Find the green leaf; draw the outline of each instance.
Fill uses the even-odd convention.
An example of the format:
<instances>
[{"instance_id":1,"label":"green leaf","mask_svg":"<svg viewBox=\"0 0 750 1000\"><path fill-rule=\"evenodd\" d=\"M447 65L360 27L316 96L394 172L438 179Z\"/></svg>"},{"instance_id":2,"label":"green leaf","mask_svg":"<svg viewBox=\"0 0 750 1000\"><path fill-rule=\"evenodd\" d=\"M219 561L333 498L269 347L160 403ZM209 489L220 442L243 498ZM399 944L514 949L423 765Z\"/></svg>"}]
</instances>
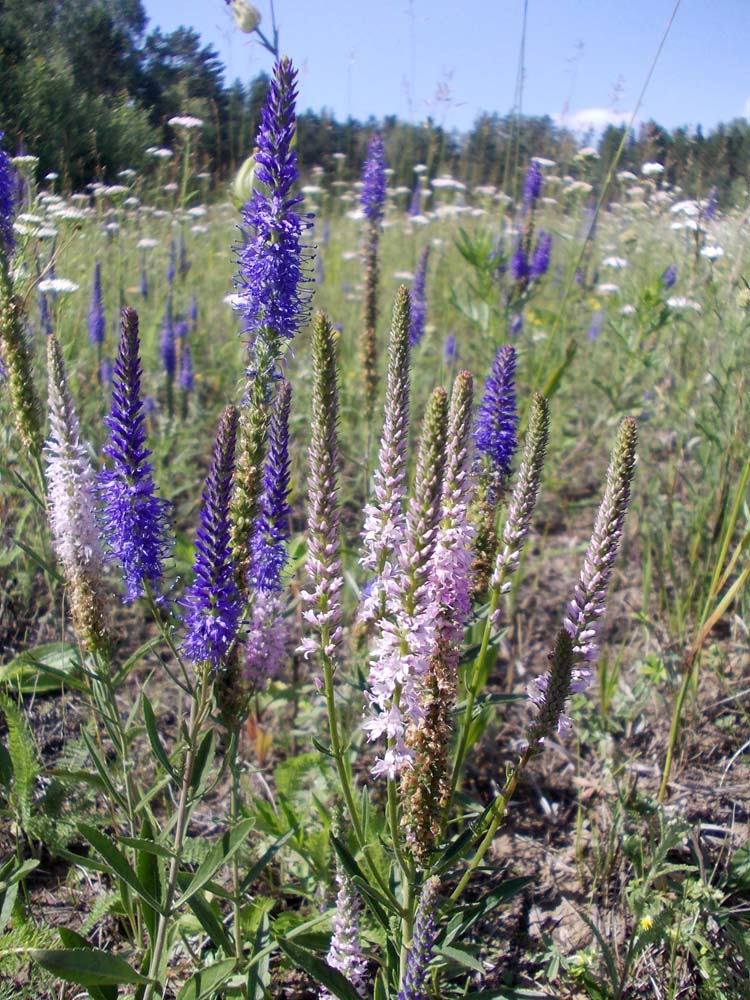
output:
<instances>
[{"instance_id":1,"label":"green leaf","mask_svg":"<svg viewBox=\"0 0 750 1000\"><path fill-rule=\"evenodd\" d=\"M102 760L90 734L86 729L82 729L81 734L93 763L111 798L124 808L127 807L124 798L116 789L112 783L108 773L108 769Z\"/></svg>"},{"instance_id":2,"label":"green leaf","mask_svg":"<svg viewBox=\"0 0 750 1000\"><path fill-rule=\"evenodd\" d=\"M296 966L304 970L340 1000L361 1000L359 994L344 976L321 959L299 947L287 939L279 938L278 943L283 952L289 957Z\"/></svg>"},{"instance_id":3,"label":"green leaf","mask_svg":"<svg viewBox=\"0 0 750 1000\"><path fill-rule=\"evenodd\" d=\"M378 892L371 887L358 863L345 844L331 833L331 841L344 867L353 879L368 906L375 917L385 930L389 931L389 920L385 908L392 911L389 901Z\"/></svg>"},{"instance_id":4,"label":"green leaf","mask_svg":"<svg viewBox=\"0 0 750 1000\"><path fill-rule=\"evenodd\" d=\"M446 958L460 965L470 969L482 975L485 973L485 968L476 958L473 954L463 949L456 948L449 946L445 946L438 949L438 953L442 955Z\"/></svg>"},{"instance_id":5,"label":"green leaf","mask_svg":"<svg viewBox=\"0 0 750 1000\"><path fill-rule=\"evenodd\" d=\"M247 873L240 886L240 893L243 893L249 889L276 853L296 832L296 828L286 832L273 843Z\"/></svg>"},{"instance_id":6,"label":"green leaf","mask_svg":"<svg viewBox=\"0 0 750 1000\"><path fill-rule=\"evenodd\" d=\"M251 955L262 955L259 961L253 964L248 972L246 986L246 994L249 1000L263 1000L267 995L266 991L270 986L270 952L267 948L269 937L269 924L267 915L264 911L261 916L254 939Z\"/></svg>"},{"instance_id":7,"label":"green leaf","mask_svg":"<svg viewBox=\"0 0 750 1000\"><path fill-rule=\"evenodd\" d=\"M30 859L18 865L17 858L13 854L0 869L0 932L10 922L21 883L25 875L37 868L40 862L36 860Z\"/></svg>"},{"instance_id":8,"label":"green leaf","mask_svg":"<svg viewBox=\"0 0 750 1000\"><path fill-rule=\"evenodd\" d=\"M163 913L162 905L144 886L124 855L112 840L95 828L85 823L78 823L77 828L83 837L84 836L110 867L112 872L117 876L143 900L159 913Z\"/></svg>"},{"instance_id":9,"label":"green leaf","mask_svg":"<svg viewBox=\"0 0 750 1000\"><path fill-rule=\"evenodd\" d=\"M130 847L154 856L169 860L174 856L173 852L165 846L154 841L140 838L132 838L124 836L120 836L117 841L123 846Z\"/></svg>"},{"instance_id":10,"label":"green leaf","mask_svg":"<svg viewBox=\"0 0 750 1000\"><path fill-rule=\"evenodd\" d=\"M58 691L65 685L76 690L84 692L88 690L87 685L76 676L80 672L81 664L77 647L71 643L56 642L42 645L23 652L8 663L0 667L0 684L11 685L23 694L44 693Z\"/></svg>"},{"instance_id":11,"label":"green leaf","mask_svg":"<svg viewBox=\"0 0 750 1000\"><path fill-rule=\"evenodd\" d=\"M92 986L96 987L125 984L132 985L146 984L151 981L135 971L124 959L105 951L89 948L45 950L30 950L31 957L46 970L61 980L86 987Z\"/></svg>"},{"instance_id":12,"label":"green leaf","mask_svg":"<svg viewBox=\"0 0 750 1000\"><path fill-rule=\"evenodd\" d=\"M221 913L218 907L207 900L201 892L195 892L187 901L188 905L215 947L230 954L234 949L234 945L223 926L221 919Z\"/></svg>"},{"instance_id":13,"label":"green leaf","mask_svg":"<svg viewBox=\"0 0 750 1000\"><path fill-rule=\"evenodd\" d=\"M212 849L196 871L191 881L180 898L180 902L186 902L193 893L204 887L212 878L216 871L230 859L240 848L253 828L255 823L254 819L246 819L237 824L232 830L227 832Z\"/></svg>"},{"instance_id":14,"label":"green leaf","mask_svg":"<svg viewBox=\"0 0 750 1000\"><path fill-rule=\"evenodd\" d=\"M162 642L161 635L150 639L144 643L128 658L114 677L112 683L116 689L127 677L130 672L150 651L158 646Z\"/></svg>"},{"instance_id":15,"label":"green leaf","mask_svg":"<svg viewBox=\"0 0 750 1000\"><path fill-rule=\"evenodd\" d=\"M66 950L83 949L92 950L93 946L80 934L68 928L62 927L57 928L61 942ZM117 1000L118 990L115 984L107 986L100 986L88 985L88 993L92 1000Z\"/></svg>"},{"instance_id":16,"label":"green leaf","mask_svg":"<svg viewBox=\"0 0 750 1000\"><path fill-rule=\"evenodd\" d=\"M231 974L235 967L236 963L234 958L221 961L213 965L200 969L186 982L177 995L177 1000L203 1000L208 997L213 997L216 990Z\"/></svg>"},{"instance_id":17,"label":"green leaf","mask_svg":"<svg viewBox=\"0 0 750 1000\"><path fill-rule=\"evenodd\" d=\"M147 735L154 754L166 772L177 782L177 776L161 741L153 708L145 692L142 695L142 704L143 714Z\"/></svg>"},{"instance_id":18,"label":"green leaf","mask_svg":"<svg viewBox=\"0 0 750 1000\"><path fill-rule=\"evenodd\" d=\"M145 890L155 899L161 900L163 895L163 887L162 870L159 858L148 849L157 846L153 842L156 836L150 817L146 814L142 820L141 833L141 841L144 846L136 849L136 873ZM155 941L158 923L158 911L146 903L143 908L144 921L147 929L152 949Z\"/></svg>"},{"instance_id":19,"label":"green leaf","mask_svg":"<svg viewBox=\"0 0 750 1000\"><path fill-rule=\"evenodd\" d=\"M190 780L190 786L196 796L201 796L208 779L215 754L216 735L214 730L210 729L203 738L195 754Z\"/></svg>"}]
</instances>

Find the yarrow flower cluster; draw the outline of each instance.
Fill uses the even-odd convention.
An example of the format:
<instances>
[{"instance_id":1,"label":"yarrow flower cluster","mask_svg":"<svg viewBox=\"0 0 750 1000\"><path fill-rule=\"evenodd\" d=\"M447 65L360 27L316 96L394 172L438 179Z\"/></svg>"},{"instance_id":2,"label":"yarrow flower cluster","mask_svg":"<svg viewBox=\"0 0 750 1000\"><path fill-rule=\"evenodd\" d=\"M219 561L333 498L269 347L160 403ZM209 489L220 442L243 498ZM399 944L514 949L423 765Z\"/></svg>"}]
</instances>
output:
<instances>
[{"instance_id":1,"label":"yarrow flower cluster","mask_svg":"<svg viewBox=\"0 0 750 1000\"><path fill-rule=\"evenodd\" d=\"M101 529L111 557L121 562L125 583L125 601L130 602L143 595L147 586L157 592L163 571L163 564L170 547L167 531L167 503L156 495L146 442L145 419L140 394L141 367L139 353L140 345L137 313L132 308L124 308L122 315L122 330L118 354L113 371L111 412L105 422L110 430L110 438L102 451L112 460L112 468L103 470L99 478L99 494L102 502Z\"/></svg>"},{"instance_id":2,"label":"yarrow flower cluster","mask_svg":"<svg viewBox=\"0 0 750 1000\"><path fill-rule=\"evenodd\" d=\"M182 645L183 652L196 663L209 662L215 669L220 666L236 637L241 614L241 603L234 578L234 568L230 549L229 504L232 482L238 415L235 407L228 405L221 417L211 465L203 493L199 527L196 538L195 578L186 595L184 603L187 609L184 620L185 636Z\"/></svg>"}]
</instances>

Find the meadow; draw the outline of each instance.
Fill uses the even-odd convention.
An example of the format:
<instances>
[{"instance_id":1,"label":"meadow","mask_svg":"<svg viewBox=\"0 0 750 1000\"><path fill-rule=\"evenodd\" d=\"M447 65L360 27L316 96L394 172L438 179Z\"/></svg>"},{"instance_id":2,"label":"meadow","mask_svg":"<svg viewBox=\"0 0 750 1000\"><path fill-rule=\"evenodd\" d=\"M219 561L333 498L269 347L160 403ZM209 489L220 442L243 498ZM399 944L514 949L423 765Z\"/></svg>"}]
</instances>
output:
<instances>
[{"instance_id":1,"label":"meadow","mask_svg":"<svg viewBox=\"0 0 750 1000\"><path fill-rule=\"evenodd\" d=\"M0 719L0 998L313 998L750 998L750 680L748 627L750 275L748 192L738 204L693 199L664 181L661 163L612 174L614 187L594 190L595 150L516 165L513 191L473 187L414 163L414 187L394 187L375 136L362 183L342 179L336 158L296 178L291 69L277 67L258 158L224 191L193 164L187 118L178 149L152 152L153 169L70 194L36 178L29 156L13 166L25 180L2 254ZM96 492L95 534L86 542L83 508ZM124 517L142 517L123 545Z\"/></svg>"}]
</instances>

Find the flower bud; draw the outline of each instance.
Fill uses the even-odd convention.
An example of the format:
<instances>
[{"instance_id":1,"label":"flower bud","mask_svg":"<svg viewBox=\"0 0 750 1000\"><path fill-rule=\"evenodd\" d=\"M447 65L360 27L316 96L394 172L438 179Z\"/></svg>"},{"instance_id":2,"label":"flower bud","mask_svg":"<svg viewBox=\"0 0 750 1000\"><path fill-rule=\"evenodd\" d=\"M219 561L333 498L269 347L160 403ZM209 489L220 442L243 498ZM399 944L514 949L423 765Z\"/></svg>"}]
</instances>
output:
<instances>
[{"instance_id":1,"label":"flower bud","mask_svg":"<svg viewBox=\"0 0 750 1000\"><path fill-rule=\"evenodd\" d=\"M261 15L257 8L246 0L232 0L231 5L231 10L238 28L241 31L248 34L254 32L259 26L261 22Z\"/></svg>"}]
</instances>

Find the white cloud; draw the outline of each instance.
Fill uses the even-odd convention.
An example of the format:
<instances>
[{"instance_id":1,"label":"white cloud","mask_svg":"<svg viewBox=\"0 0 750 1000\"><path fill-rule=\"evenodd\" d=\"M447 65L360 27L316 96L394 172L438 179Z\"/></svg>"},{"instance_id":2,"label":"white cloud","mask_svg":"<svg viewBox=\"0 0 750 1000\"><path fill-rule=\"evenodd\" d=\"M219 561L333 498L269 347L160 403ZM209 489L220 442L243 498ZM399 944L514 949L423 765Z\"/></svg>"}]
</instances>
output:
<instances>
[{"instance_id":1,"label":"white cloud","mask_svg":"<svg viewBox=\"0 0 750 1000\"><path fill-rule=\"evenodd\" d=\"M593 130L595 132L603 131L607 126L612 125L618 126L627 124L630 120L632 112L618 112L608 108L589 108L554 116L556 123L575 132L585 132Z\"/></svg>"}]
</instances>

